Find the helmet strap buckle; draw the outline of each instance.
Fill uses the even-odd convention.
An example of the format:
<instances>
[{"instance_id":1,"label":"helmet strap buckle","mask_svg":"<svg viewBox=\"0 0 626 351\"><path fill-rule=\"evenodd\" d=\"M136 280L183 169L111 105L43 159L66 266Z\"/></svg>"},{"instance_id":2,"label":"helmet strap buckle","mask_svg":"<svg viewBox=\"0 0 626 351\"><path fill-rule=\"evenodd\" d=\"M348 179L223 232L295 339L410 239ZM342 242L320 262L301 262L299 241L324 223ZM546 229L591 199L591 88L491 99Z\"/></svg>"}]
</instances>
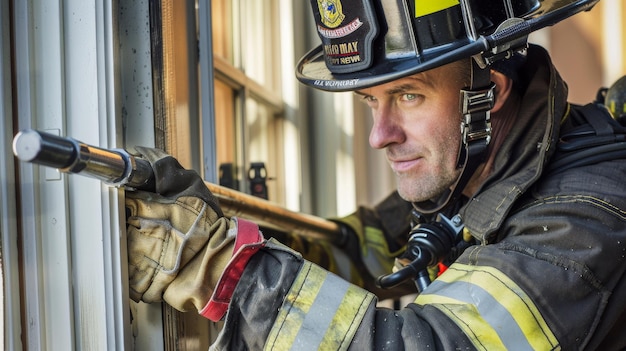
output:
<instances>
[{"instance_id":1,"label":"helmet strap buckle","mask_svg":"<svg viewBox=\"0 0 626 351\"><path fill-rule=\"evenodd\" d=\"M461 128L462 142L457 163L458 168L467 168L469 160L470 170L483 160L486 153L487 147L491 139L491 135L490 110L494 107L495 93L494 95L495 85L491 80L490 70L489 67L482 67L479 61L475 57L471 59L471 81L469 87L460 91L460 104L459 108L463 118L461 122Z\"/></svg>"},{"instance_id":2,"label":"helmet strap buckle","mask_svg":"<svg viewBox=\"0 0 626 351\"><path fill-rule=\"evenodd\" d=\"M461 94L460 101L463 118L461 125L462 140L464 145L469 145L476 142L484 142L485 146L489 144L491 137L490 111L494 104L494 92L495 84L491 83L487 88L478 90L461 90Z\"/></svg>"}]
</instances>

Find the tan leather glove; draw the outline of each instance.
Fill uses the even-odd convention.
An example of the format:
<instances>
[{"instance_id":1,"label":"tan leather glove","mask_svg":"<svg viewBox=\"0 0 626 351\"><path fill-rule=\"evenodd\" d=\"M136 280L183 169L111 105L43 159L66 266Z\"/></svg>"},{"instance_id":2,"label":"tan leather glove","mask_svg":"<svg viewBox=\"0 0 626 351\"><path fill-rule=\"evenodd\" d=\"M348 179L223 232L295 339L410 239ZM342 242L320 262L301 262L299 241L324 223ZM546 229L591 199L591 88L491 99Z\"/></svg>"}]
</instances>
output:
<instances>
[{"instance_id":1,"label":"tan leather glove","mask_svg":"<svg viewBox=\"0 0 626 351\"><path fill-rule=\"evenodd\" d=\"M225 218L215 199L198 174L192 170L186 170L172 157L156 149L138 147L137 151L150 162L154 170L156 187L155 193L142 191L126 191L126 206L129 212L127 223L127 234L129 261L130 295L134 301L155 302L163 300L178 310L187 311L193 308L199 311L203 309L211 297L214 288L232 255L237 229L237 221Z\"/></svg>"}]
</instances>

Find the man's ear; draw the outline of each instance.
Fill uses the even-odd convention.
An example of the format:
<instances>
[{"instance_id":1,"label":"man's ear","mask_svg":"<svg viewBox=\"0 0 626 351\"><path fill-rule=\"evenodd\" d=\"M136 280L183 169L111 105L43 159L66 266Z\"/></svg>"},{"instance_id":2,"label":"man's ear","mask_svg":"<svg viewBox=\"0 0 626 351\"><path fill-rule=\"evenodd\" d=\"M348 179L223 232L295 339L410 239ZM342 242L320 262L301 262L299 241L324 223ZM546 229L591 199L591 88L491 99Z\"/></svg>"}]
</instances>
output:
<instances>
[{"instance_id":1,"label":"man's ear","mask_svg":"<svg viewBox=\"0 0 626 351\"><path fill-rule=\"evenodd\" d=\"M502 107L504 103L507 99L511 92L513 84L513 82L510 78L503 74L495 70L491 70L491 79L494 84L495 82L495 101L494 106L491 111L496 112Z\"/></svg>"}]
</instances>

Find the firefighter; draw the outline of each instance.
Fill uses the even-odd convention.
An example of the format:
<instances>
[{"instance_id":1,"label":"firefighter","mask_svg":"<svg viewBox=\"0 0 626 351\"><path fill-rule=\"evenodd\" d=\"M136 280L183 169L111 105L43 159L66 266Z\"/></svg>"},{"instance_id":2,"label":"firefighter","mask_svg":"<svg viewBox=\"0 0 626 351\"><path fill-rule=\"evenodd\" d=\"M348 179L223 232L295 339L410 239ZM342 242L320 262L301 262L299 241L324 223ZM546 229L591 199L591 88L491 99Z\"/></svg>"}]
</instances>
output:
<instances>
[{"instance_id":1,"label":"firefighter","mask_svg":"<svg viewBox=\"0 0 626 351\"><path fill-rule=\"evenodd\" d=\"M353 91L372 109L373 125L369 140L372 148L383 149L399 183L397 192L372 209L361 208L353 215L339 220L345 237L339 245L292 242L288 246L262 235L255 223L225 216L197 173L182 168L172 157L152 148L138 149L150 162L156 177L156 192L127 192L129 264L131 298L148 302L165 301L181 311L197 311L208 319L225 321L213 350L436 350L561 349L614 350L626 348L626 178L625 130L600 102L581 106L567 103L567 89L544 48L527 44L526 34L593 7L595 0L549 0L491 1L441 0L401 1L320 0L311 2L317 30L323 43L298 62L297 78L307 86L330 91ZM377 298L401 295L418 289L416 301L396 311L377 307Z\"/></svg>"}]
</instances>

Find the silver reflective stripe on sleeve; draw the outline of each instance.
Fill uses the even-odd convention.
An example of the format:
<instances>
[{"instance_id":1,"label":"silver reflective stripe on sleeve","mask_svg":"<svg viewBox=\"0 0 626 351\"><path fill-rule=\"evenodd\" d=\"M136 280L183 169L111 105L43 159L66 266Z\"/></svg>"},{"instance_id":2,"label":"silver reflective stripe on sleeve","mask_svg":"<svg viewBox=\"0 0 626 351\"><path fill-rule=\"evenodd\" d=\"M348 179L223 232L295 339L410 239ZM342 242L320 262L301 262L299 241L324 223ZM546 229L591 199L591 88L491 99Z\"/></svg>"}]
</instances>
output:
<instances>
[{"instance_id":1,"label":"silver reflective stripe on sleeve","mask_svg":"<svg viewBox=\"0 0 626 351\"><path fill-rule=\"evenodd\" d=\"M558 342L537 308L527 294L503 273L493 267L479 266L472 266L455 263L450 267L421 294L417 298L415 303L419 305L430 305L440 310L462 329L478 349L489 350L504 349L535 350L552 350L559 349Z\"/></svg>"},{"instance_id":2,"label":"silver reflective stripe on sleeve","mask_svg":"<svg viewBox=\"0 0 626 351\"><path fill-rule=\"evenodd\" d=\"M369 305L374 302L374 295L305 260L303 266L286 297L265 345L265 350L346 350L350 343Z\"/></svg>"}]
</instances>

